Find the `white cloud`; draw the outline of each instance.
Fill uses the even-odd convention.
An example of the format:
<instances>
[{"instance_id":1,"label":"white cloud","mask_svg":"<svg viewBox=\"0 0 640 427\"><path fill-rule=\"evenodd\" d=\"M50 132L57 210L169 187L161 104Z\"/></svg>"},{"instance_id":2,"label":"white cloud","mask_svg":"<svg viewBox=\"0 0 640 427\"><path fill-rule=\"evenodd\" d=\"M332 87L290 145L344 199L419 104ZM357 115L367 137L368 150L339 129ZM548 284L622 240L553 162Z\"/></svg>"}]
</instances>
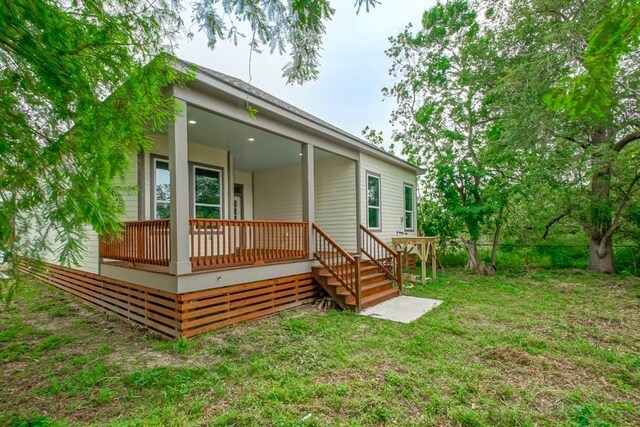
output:
<instances>
[{"instance_id":1,"label":"white cloud","mask_svg":"<svg viewBox=\"0 0 640 427\"><path fill-rule=\"evenodd\" d=\"M415 26L419 25L423 12L434 4L436 0L382 0L381 4L367 14L364 10L357 14L352 2L334 2L336 13L333 20L328 23L318 80L301 85L287 85L281 70L288 60L287 56L272 55L267 50L260 54L253 53L251 64L252 84L359 137L364 126L369 125L384 132L386 137L390 137L389 117L394 105L393 100L382 101L381 89L394 83L388 73L390 63L383 51L389 46L388 37L400 33L410 21ZM240 39L237 46L227 41L219 43L214 50L208 49L205 35L194 27L195 38L181 41L177 53L181 58L219 71L247 81L249 80L249 51L247 39ZM185 22L190 22L191 16L188 10L185 14Z\"/></svg>"}]
</instances>

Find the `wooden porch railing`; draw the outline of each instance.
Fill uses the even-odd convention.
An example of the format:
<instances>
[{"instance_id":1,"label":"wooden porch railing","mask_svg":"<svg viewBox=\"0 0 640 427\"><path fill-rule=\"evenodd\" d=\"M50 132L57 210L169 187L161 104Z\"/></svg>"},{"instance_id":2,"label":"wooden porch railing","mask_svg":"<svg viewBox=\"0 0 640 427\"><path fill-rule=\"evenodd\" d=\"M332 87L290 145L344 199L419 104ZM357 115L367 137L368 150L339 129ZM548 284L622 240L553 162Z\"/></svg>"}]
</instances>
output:
<instances>
[{"instance_id":1,"label":"wooden porch railing","mask_svg":"<svg viewBox=\"0 0 640 427\"><path fill-rule=\"evenodd\" d=\"M283 260L303 259L308 257L307 222L254 221L236 220L190 219L190 250L192 267L246 265Z\"/></svg>"},{"instance_id":2,"label":"wooden porch railing","mask_svg":"<svg viewBox=\"0 0 640 427\"><path fill-rule=\"evenodd\" d=\"M351 254L343 248L316 224L314 222L313 227L315 250L315 257L330 274L355 298L356 306L356 311L360 310L361 301L360 278L360 258Z\"/></svg>"},{"instance_id":3,"label":"wooden porch railing","mask_svg":"<svg viewBox=\"0 0 640 427\"><path fill-rule=\"evenodd\" d=\"M118 236L101 236L99 248L99 257L106 259L111 259L135 263L168 266L170 258L170 228L168 219L125 222L123 231Z\"/></svg>"},{"instance_id":4,"label":"wooden porch railing","mask_svg":"<svg viewBox=\"0 0 640 427\"><path fill-rule=\"evenodd\" d=\"M360 225L362 241L361 251L378 267L380 271L385 273L389 279L396 283L402 293L402 269L401 254L393 249L372 233L369 229L362 225Z\"/></svg>"}]
</instances>

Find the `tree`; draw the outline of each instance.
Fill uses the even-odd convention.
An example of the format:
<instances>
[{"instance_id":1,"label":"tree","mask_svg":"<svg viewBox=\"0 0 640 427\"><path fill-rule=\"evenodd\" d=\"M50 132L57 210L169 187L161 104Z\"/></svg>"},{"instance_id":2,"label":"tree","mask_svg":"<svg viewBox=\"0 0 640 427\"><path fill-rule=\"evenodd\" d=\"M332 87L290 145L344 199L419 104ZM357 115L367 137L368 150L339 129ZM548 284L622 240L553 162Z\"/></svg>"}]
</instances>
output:
<instances>
[{"instance_id":1,"label":"tree","mask_svg":"<svg viewBox=\"0 0 640 427\"><path fill-rule=\"evenodd\" d=\"M8 0L0 3L0 249L10 266L10 277L18 278L17 253L38 258L42 252L55 246L60 262L75 265L84 252L82 243L87 225L102 234L118 231L123 210L122 193L133 189L119 187L113 182L128 169L131 150L148 150L147 132L160 130L176 116L176 103L162 91L168 84L184 84L191 77L175 72L172 53L176 35L183 30L179 3L173 0L155 0L148 2L129 0L58 2L43 0ZM282 53L288 51L292 60L283 71L290 82L300 83L316 77L324 24L334 14L328 0L282 1L207 0L194 3L196 21L207 34L212 48L219 39L230 37L237 41L239 33L233 22L247 21L252 30L251 45L254 50L267 46ZM356 0L356 6L368 9L376 4L376 0Z\"/></svg>"},{"instance_id":2,"label":"tree","mask_svg":"<svg viewBox=\"0 0 640 427\"><path fill-rule=\"evenodd\" d=\"M426 180L431 182L441 198L446 209L465 224L467 237L459 237L468 253L468 268L487 274L487 269L479 256L477 246L483 225L494 215L502 213L509 185L501 166L503 159L495 155L491 146L500 134L501 128L492 105L491 89L495 85L501 70L501 62L495 47L495 34L491 26L480 26L478 11L463 0L455 0L435 6L424 13L421 29L413 34L409 28L396 37L392 37L387 54L393 61L390 73L399 79L392 88L384 89L383 94L396 98L397 108L392 114L396 141L403 143L403 152L412 163L424 165L427 171ZM497 246L501 218L496 221L495 245ZM482 20L492 20L494 10L488 9Z\"/></svg>"},{"instance_id":3,"label":"tree","mask_svg":"<svg viewBox=\"0 0 640 427\"><path fill-rule=\"evenodd\" d=\"M17 277L17 253L38 256L49 242L45 238L50 230L56 235L59 259L72 264L81 253L85 225L89 224L99 233L117 230L123 207L120 195L125 190L111 185L129 167L129 151L148 148L146 129L160 129L175 113L175 103L163 95L162 87L182 80L172 69L170 56L156 56L167 49L179 21L176 8L162 1L151 4L128 0L88 3L9 0L0 5L0 159L0 247L11 267L11 277Z\"/></svg>"},{"instance_id":4,"label":"tree","mask_svg":"<svg viewBox=\"0 0 640 427\"><path fill-rule=\"evenodd\" d=\"M423 198L419 203L417 207L418 228L422 236L432 236L437 238L437 247L441 254L438 258L442 267L446 267L446 257L448 248L457 249L456 239L460 232L464 226L459 219L453 216L443 205L442 201L437 199Z\"/></svg>"},{"instance_id":5,"label":"tree","mask_svg":"<svg viewBox=\"0 0 640 427\"><path fill-rule=\"evenodd\" d=\"M515 58L505 82L503 104L511 115L511 123L527 121L526 117L532 117L539 125L527 126L526 139L533 138L547 147L538 166L548 170L559 169L554 179L559 190L570 196L567 205L559 207L553 217L568 211L580 221L590 242L589 270L614 273L613 239L622 222L626 208L639 180L637 173L638 159L631 148L640 138L640 111L638 101L640 70L640 52L638 48L638 4L633 2L601 0L578 2L567 0L516 0L507 9L507 17L501 39L505 49ZM518 144L514 137L511 142Z\"/></svg>"}]
</instances>

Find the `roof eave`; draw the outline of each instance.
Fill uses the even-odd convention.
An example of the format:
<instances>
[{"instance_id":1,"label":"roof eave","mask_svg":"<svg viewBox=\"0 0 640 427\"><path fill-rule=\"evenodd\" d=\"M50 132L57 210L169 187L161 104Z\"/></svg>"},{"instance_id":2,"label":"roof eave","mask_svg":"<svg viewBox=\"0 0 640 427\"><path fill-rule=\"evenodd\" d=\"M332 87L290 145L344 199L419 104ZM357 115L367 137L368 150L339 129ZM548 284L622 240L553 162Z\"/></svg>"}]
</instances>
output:
<instances>
[{"instance_id":1,"label":"roof eave","mask_svg":"<svg viewBox=\"0 0 640 427\"><path fill-rule=\"evenodd\" d=\"M413 171L419 175L426 173L425 169L414 165L401 158L391 154L372 144L345 131L295 107L269 94L268 95L279 101L282 105L275 104L272 100L260 95L263 91L254 87L256 92L249 92L237 85L231 85L214 74L214 71L180 59L176 65L176 70L184 72L186 68L194 67L197 72L195 77L198 82L208 85L210 83L197 74L201 73L223 85L240 91L247 95L257 98L273 107L272 110L282 109L293 115L300 124L310 124L321 127L326 135L337 137L353 146L360 152L365 152L390 161L397 165ZM314 118L316 120L311 120L298 112L298 110L306 115ZM246 86L252 86L247 83L242 81ZM284 108L283 105L289 106L291 108ZM227 76L232 79L236 79L230 76Z\"/></svg>"}]
</instances>

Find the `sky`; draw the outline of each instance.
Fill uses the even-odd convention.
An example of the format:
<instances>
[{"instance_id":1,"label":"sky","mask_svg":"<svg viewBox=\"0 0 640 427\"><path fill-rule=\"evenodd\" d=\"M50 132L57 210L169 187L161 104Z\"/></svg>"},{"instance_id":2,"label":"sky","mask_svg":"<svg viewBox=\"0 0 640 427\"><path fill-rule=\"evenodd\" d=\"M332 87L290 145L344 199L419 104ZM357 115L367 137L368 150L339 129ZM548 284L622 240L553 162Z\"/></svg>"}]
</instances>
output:
<instances>
[{"instance_id":1,"label":"sky","mask_svg":"<svg viewBox=\"0 0 640 427\"><path fill-rule=\"evenodd\" d=\"M333 0L332 5L336 10L333 20L327 23L327 31L324 40L319 79L301 85L288 85L282 75L282 68L288 61L288 57L270 53L267 47L261 55L254 53L251 62L251 84L357 136L361 136L361 132L366 125L382 131L387 146L391 135L390 115L394 107L393 99L383 101L381 89L392 85L394 80L387 74L392 61L383 53L389 46L388 37L399 33L410 23L419 28L423 12L436 3L436 0L385 0L367 13L363 10L357 15L353 0ZM180 58L208 67L249 82L249 39L239 39L237 46L229 41L219 42L214 51L207 47L206 36L193 24L194 39L182 38L176 52ZM190 11L186 11L184 17L188 27L191 23Z\"/></svg>"}]
</instances>

